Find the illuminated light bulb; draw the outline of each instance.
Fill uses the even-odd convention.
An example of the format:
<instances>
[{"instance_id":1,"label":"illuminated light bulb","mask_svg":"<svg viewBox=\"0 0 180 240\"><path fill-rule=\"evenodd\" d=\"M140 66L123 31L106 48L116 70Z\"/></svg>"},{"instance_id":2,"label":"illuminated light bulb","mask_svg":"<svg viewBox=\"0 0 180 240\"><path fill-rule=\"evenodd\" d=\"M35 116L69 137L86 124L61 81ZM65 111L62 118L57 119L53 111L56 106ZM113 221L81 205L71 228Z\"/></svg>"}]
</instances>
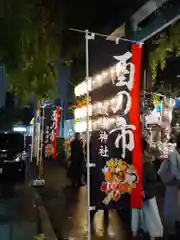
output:
<instances>
[{"instance_id":1,"label":"illuminated light bulb","mask_svg":"<svg viewBox=\"0 0 180 240\"><path fill-rule=\"evenodd\" d=\"M92 120L89 120L89 131L92 131ZM86 126L86 128L87 128L87 127Z\"/></svg>"},{"instance_id":2,"label":"illuminated light bulb","mask_svg":"<svg viewBox=\"0 0 180 240\"><path fill-rule=\"evenodd\" d=\"M93 115L97 113L97 110L95 105L93 105L92 108L92 113Z\"/></svg>"},{"instance_id":3,"label":"illuminated light bulb","mask_svg":"<svg viewBox=\"0 0 180 240\"><path fill-rule=\"evenodd\" d=\"M87 121L79 121L81 122L77 122L75 125L75 131L78 132L83 133L81 132L86 132L87 130ZM93 121L89 120L89 131L92 131L92 122Z\"/></svg>"},{"instance_id":4,"label":"illuminated light bulb","mask_svg":"<svg viewBox=\"0 0 180 240\"><path fill-rule=\"evenodd\" d=\"M121 64L115 64L114 66L110 68L105 71L104 71L100 74L92 78L89 78L88 81L88 91L91 91L101 86L103 82L104 83L107 82L111 79L111 80L114 84L114 82L118 73L123 72L126 70L126 66L125 66ZM83 82L79 84L79 85L75 87L75 95L78 96L85 95L87 91L87 81L83 81ZM106 78L110 73L111 77L111 78Z\"/></svg>"},{"instance_id":5,"label":"illuminated light bulb","mask_svg":"<svg viewBox=\"0 0 180 240\"><path fill-rule=\"evenodd\" d=\"M74 113L75 119L77 119L81 118L83 114L82 115L83 110L80 108L76 108L78 109L75 109Z\"/></svg>"},{"instance_id":6,"label":"illuminated light bulb","mask_svg":"<svg viewBox=\"0 0 180 240\"><path fill-rule=\"evenodd\" d=\"M82 83L79 87L79 91L77 92L79 92L79 96L81 96L83 91L82 87L83 89L83 87Z\"/></svg>"},{"instance_id":7,"label":"illuminated light bulb","mask_svg":"<svg viewBox=\"0 0 180 240\"><path fill-rule=\"evenodd\" d=\"M103 105L104 105L104 108L108 108L109 107L110 101L108 100L106 100Z\"/></svg>"},{"instance_id":8,"label":"illuminated light bulb","mask_svg":"<svg viewBox=\"0 0 180 240\"><path fill-rule=\"evenodd\" d=\"M102 74L103 77L106 77L108 74L108 72L104 71Z\"/></svg>"},{"instance_id":9,"label":"illuminated light bulb","mask_svg":"<svg viewBox=\"0 0 180 240\"><path fill-rule=\"evenodd\" d=\"M86 87L86 83L84 81L81 86L81 95L84 95L85 94L87 90Z\"/></svg>"},{"instance_id":10,"label":"illuminated light bulb","mask_svg":"<svg viewBox=\"0 0 180 240\"><path fill-rule=\"evenodd\" d=\"M101 75L98 75L96 78L96 80L100 81L101 79Z\"/></svg>"},{"instance_id":11,"label":"illuminated light bulb","mask_svg":"<svg viewBox=\"0 0 180 240\"><path fill-rule=\"evenodd\" d=\"M126 63L119 63L116 65L116 69L117 75L122 74L126 69Z\"/></svg>"},{"instance_id":12,"label":"illuminated light bulb","mask_svg":"<svg viewBox=\"0 0 180 240\"><path fill-rule=\"evenodd\" d=\"M85 118L87 115L87 111L86 107L83 107L82 110L81 114L81 118Z\"/></svg>"},{"instance_id":13,"label":"illuminated light bulb","mask_svg":"<svg viewBox=\"0 0 180 240\"><path fill-rule=\"evenodd\" d=\"M82 113L81 115L81 113L82 109L80 108L76 108L78 109L75 109L74 113L75 119L77 119L81 118Z\"/></svg>"},{"instance_id":14,"label":"illuminated light bulb","mask_svg":"<svg viewBox=\"0 0 180 240\"><path fill-rule=\"evenodd\" d=\"M92 116L92 105L89 105L88 109L89 115L90 116Z\"/></svg>"},{"instance_id":15,"label":"illuminated light bulb","mask_svg":"<svg viewBox=\"0 0 180 240\"><path fill-rule=\"evenodd\" d=\"M84 81L83 82L79 84L79 85L75 87L75 91L74 91L76 96L78 96L85 95L87 91L87 83L88 82ZM88 90L91 91L91 81L89 81L88 84Z\"/></svg>"},{"instance_id":16,"label":"illuminated light bulb","mask_svg":"<svg viewBox=\"0 0 180 240\"><path fill-rule=\"evenodd\" d=\"M115 68L113 67L110 68L110 72L111 74L115 73Z\"/></svg>"},{"instance_id":17,"label":"illuminated light bulb","mask_svg":"<svg viewBox=\"0 0 180 240\"><path fill-rule=\"evenodd\" d=\"M79 86L78 86L77 87L76 86L74 90L75 96L79 96Z\"/></svg>"},{"instance_id":18,"label":"illuminated light bulb","mask_svg":"<svg viewBox=\"0 0 180 240\"><path fill-rule=\"evenodd\" d=\"M94 89L101 86L102 84L102 79L104 83L104 79L103 78L107 77L109 73L107 72L109 71L103 71L101 74L100 76L100 74L98 75L94 78L93 77L92 86L93 90Z\"/></svg>"},{"instance_id":19,"label":"illuminated light bulb","mask_svg":"<svg viewBox=\"0 0 180 240\"><path fill-rule=\"evenodd\" d=\"M83 81L80 85L80 91L79 95L85 95L87 92L87 84L88 84L88 91L92 91L92 81L90 77L88 81L88 82L87 81Z\"/></svg>"},{"instance_id":20,"label":"illuminated light bulb","mask_svg":"<svg viewBox=\"0 0 180 240\"><path fill-rule=\"evenodd\" d=\"M92 80L93 79L89 78L88 83L88 90L91 91L92 91Z\"/></svg>"},{"instance_id":21,"label":"illuminated light bulb","mask_svg":"<svg viewBox=\"0 0 180 240\"><path fill-rule=\"evenodd\" d=\"M83 85L79 85L78 94L79 97L81 94L82 89L81 91L82 87L81 86Z\"/></svg>"},{"instance_id":22,"label":"illuminated light bulb","mask_svg":"<svg viewBox=\"0 0 180 240\"><path fill-rule=\"evenodd\" d=\"M74 126L75 132L80 132L81 134L82 130L82 123L80 122L76 122Z\"/></svg>"},{"instance_id":23,"label":"illuminated light bulb","mask_svg":"<svg viewBox=\"0 0 180 240\"><path fill-rule=\"evenodd\" d=\"M97 88L98 87L99 87L102 80L101 77L101 75L97 75L94 81L94 82Z\"/></svg>"},{"instance_id":24,"label":"illuminated light bulb","mask_svg":"<svg viewBox=\"0 0 180 240\"><path fill-rule=\"evenodd\" d=\"M114 99L113 97L110 101L111 104L114 104L116 101L115 97Z\"/></svg>"},{"instance_id":25,"label":"illuminated light bulb","mask_svg":"<svg viewBox=\"0 0 180 240\"><path fill-rule=\"evenodd\" d=\"M99 111L99 107L100 109L99 103L95 103L97 104L93 104L92 108L93 114L97 114Z\"/></svg>"},{"instance_id":26,"label":"illuminated light bulb","mask_svg":"<svg viewBox=\"0 0 180 240\"><path fill-rule=\"evenodd\" d=\"M114 82L116 78L116 72L115 67L112 67L110 70L111 80L113 83L114 84L116 82Z\"/></svg>"},{"instance_id":27,"label":"illuminated light bulb","mask_svg":"<svg viewBox=\"0 0 180 240\"><path fill-rule=\"evenodd\" d=\"M102 107L102 103L100 102L98 102L97 107L100 108Z\"/></svg>"},{"instance_id":28,"label":"illuminated light bulb","mask_svg":"<svg viewBox=\"0 0 180 240\"><path fill-rule=\"evenodd\" d=\"M87 116L87 107L85 106L81 108L76 108L74 112L74 115L75 119L86 118ZM92 116L92 105L89 105L88 108L88 116Z\"/></svg>"},{"instance_id":29,"label":"illuminated light bulb","mask_svg":"<svg viewBox=\"0 0 180 240\"><path fill-rule=\"evenodd\" d=\"M80 132L81 133L85 131L85 123L83 122L78 122L75 124L75 128L76 132Z\"/></svg>"},{"instance_id":30,"label":"illuminated light bulb","mask_svg":"<svg viewBox=\"0 0 180 240\"><path fill-rule=\"evenodd\" d=\"M77 96L80 96L81 94L81 85L79 85L77 91Z\"/></svg>"},{"instance_id":31,"label":"illuminated light bulb","mask_svg":"<svg viewBox=\"0 0 180 240\"><path fill-rule=\"evenodd\" d=\"M90 90L93 90L97 88L97 84L95 80L93 80L91 85L92 89Z\"/></svg>"}]
</instances>

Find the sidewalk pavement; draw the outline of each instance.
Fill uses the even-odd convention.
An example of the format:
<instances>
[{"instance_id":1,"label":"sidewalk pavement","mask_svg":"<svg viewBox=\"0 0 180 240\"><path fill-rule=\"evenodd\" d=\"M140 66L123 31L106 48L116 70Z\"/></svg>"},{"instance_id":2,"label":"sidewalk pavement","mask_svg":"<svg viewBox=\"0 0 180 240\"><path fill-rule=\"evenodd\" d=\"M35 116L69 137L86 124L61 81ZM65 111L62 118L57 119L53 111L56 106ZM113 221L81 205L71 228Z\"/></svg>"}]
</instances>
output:
<instances>
[{"instance_id":1,"label":"sidewalk pavement","mask_svg":"<svg viewBox=\"0 0 180 240\"><path fill-rule=\"evenodd\" d=\"M46 162L44 172L44 177L46 182L45 187L38 190L41 196L51 221L53 227L58 238L62 240L83 240L87 239L87 187L82 187L79 191L71 189L70 183L66 176L66 170L51 160L51 162ZM122 225L120 221L117 217L115 212L110 212L110 225L108 229L108 233L106 236L103 227L103 220L102 222L103 214L100 210L95 217L95 221L96 233L92 239L94 240L98 239L109 240L118 240L122 239L125 240L126 238L125 234L122 228Z\"/></svg>"},{"instance_id":2,"label":"sidewalk pavement","mask_svg":"<svg viewBox=\"0 0 180 240\"><path fill-rule=\"evenodd\" d=\"M31 193L28 189L23 186L19 186L14 189L15 190L13 196L10 198L1 198L0 201L0 231L1 235L0 239L7 240L25 240L23 239L29 240L33 240L34 236L38 234L38 222L39 222L37 213L36 209L34 205L34 201L33 197Z\"/></svg>"}]
</instances>

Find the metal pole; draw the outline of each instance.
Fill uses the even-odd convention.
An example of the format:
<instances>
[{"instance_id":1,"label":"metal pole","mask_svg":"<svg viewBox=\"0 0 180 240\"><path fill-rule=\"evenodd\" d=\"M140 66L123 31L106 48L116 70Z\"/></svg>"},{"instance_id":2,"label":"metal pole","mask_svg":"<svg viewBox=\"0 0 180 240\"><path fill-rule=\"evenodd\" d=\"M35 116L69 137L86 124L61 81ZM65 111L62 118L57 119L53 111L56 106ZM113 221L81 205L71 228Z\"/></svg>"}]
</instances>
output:
<instances>
[{"instance_id":1,"label":"metal pole","mask_svg":"<svg viewBox=\"0 0 180 240\"><path fill-rule=\"evenodd\" d=\"M87 194L88 212L88 240L91 240L91 227L90 210L90 175L90 154L89 137L89 43L88 45L89 37L89 31L87 30L85 30L85 47L86 65L86 83L87 89L86 100L86 104L87 110L86 108L87 114L87 131L86 129L87 137L87 191L88 189Z\"/></svg>"},{"instance_id":2,"label":"metal pole","mask_svg":"<svg viewBox=\"0 0 180 240\"><path fill-rule=\"evenodd\" d=\"M44 113L45 107L43 104L42 109L42 119L41 132L41 136L40 140L41 142L40 155L39 170L39 179L40 179L42 174L41 170L41 166L43 159L42 160L43 156L43 142L44 128Z\"/></svg>"},{"instance_id":3,"label":"metal pole","mask_svg":"<svg viewBox=\"0 0 180 240\"><path fill-rule=\"evenodd\" d=\"M32 162L33 158L33 154L34 146L35 142L34 144L34 138L35 130L34 132L35 128L34 126L35 122L35 118L34 117L33 123L32 127L33 126L32 134L31 145L31 151L30 162Z\"/></svg>"}]
</instances>

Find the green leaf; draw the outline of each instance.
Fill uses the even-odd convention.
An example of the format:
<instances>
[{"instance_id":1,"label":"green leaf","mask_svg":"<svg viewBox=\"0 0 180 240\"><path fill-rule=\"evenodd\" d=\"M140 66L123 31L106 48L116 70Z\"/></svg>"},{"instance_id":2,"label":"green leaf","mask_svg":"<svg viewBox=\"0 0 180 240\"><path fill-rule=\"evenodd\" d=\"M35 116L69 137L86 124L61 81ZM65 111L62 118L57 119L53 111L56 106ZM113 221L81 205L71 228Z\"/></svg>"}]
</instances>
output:
<instances>
[{"instance_id":1,"label":"green leaf","mask_svg":"<svg viewBox=\"0 0 180 240\"><path fill-rule=\"evenodd\" d=\"M166 66L167 54L170 52L175 52L175 54L179 54L180 50L180 22L178 22L170 28L169 34L164 32L164 34L162 34L161 33L160 38L155 41L154 42L155 48L150 54L150 56L149 61L152 73L152 78L155 82L157 75L158 68L159 66L162 71Z\"/></svg>"}]
</instances>

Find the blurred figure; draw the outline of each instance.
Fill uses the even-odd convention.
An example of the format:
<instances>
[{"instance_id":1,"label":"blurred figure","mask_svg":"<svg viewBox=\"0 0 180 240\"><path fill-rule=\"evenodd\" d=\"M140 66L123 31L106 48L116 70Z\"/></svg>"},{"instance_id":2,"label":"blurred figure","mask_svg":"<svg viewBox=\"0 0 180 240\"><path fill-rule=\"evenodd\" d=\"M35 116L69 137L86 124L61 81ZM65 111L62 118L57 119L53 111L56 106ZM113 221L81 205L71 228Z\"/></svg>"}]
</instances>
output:
<instances>
[{"instance_id":1,"label":"blurred figure","mask_svg":"<svg viewBox=\"0 0 180 240\"><path fill-rule=\"evenodd\" d=\"M26 168L25 177L25 181L26 185L29 185L30 183L30 169L31 155L31 144L28 144L26 147Z\"/></svg>"},{"instance_id":2,"label":"blurred figure","mask_svg":"<svg viewBox=\"0 0 180 240\"><path fill-rule=\"evenodd\" d=\"M31 159L31 144L28 144L26 147L26 160L28 164L30 163Z\"/></svg>"},{"instance_id":3,"label":"blurred figure","mask_svg":"<svg viewBox=\"0 0 180 240\"><path fill-rule=\"evenodd\" d=\"M173 236L177 235L176 234L176 225L178 226L180 222L180 137L178 136L176 141L177 145L174 150L175 151L169 152L167 161L163 161L159 170L159 174L165 186L164 209L165 227L166 235Z\"/></svg>"},{"instance_id":4,"label":"blurred figure","mask_svg":"<svg viewBox=\"0 0 180 240\"><path fill-rule=\"evenodd\" d=\"M143 202L144 218L146 229L145 229L149 234L151 238L158 238L163 237L163 227L159 212L159 211L156 200L156 191L157 177L157 173L153 163L154 157L152 154L152 150L146 140L143 140L142 145L143 151L144 149L143 156L143 180L142 184L143 188Z\"/></svg>"},{"instance_id":5,"label":"blurred figure","mask_svg":"<svg viewBox=\"0 0 180 240\"><path fill-rule=\"evenodd\" d=\"M61 145L59 150L57 158L60 165L61 165L66 168L67 168L67 162L66 153L64 145Z\"/></svg>"},{"instance_id":6,"label":"blurred figure","mask_svg":"<svg viewBox=\"0 0 180 240\"><path fill-rule=\"evenodd\" d=\"M79 186L83 186L84 185L82 182L82 176L84 169L84 161L83 144L79 133L75 133L75 137L74 140L71 141L70 145L71 153L70 160L69 175L72 180L72 183L73 187Z\"/></svg>"},{"instance_id":7,"label":"blurred figure","mask_svg":"<svg viewBox=\"0 0 180 240\"><path fill-rule=\"evenodd\" d=\"M133 236L136 238L138 234L138 230L143 230L144 234L143 239L146 239L146 234L148 234L149 235L151 239L162 238L163 236L163 227L157 205L156 198L156 191L157 175L156 170L153 163L153 159L152 150L149 145L145 139L142 140L143 158L143 166L142 171L143 175L142 182L142 188L143 186L142 193L143 203L142 210L139 210L133 209L132 216L132 226Z\"/></svg>"}]
</instances>

